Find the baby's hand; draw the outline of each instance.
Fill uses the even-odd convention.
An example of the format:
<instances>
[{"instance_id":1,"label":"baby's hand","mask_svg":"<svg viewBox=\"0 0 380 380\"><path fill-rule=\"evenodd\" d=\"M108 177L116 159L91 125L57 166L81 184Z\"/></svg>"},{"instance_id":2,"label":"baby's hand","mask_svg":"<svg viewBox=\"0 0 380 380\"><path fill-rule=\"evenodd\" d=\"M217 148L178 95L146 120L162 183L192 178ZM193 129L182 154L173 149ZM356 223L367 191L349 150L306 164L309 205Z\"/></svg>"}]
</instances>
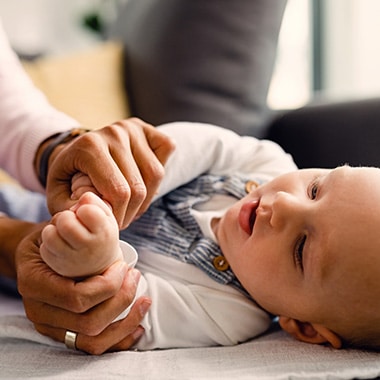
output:
<instances>
[{"instance_id":1,"label":"baby's hand","mask_svg":"<svg viewBox=\"0 0 380 380\"><path fill-rule=\"evenodd\" d=\"M42 230L42 243L40 248L41 258L55 271L64 276L75 278L82 278L101 273L114 262L122 259L122 253L119 244L119 232L116 220L110 208L98 196L91 192L85 192L79 199L76 205L70 209L56 214L49 225Z\"/></svg>"},{"instance_id":2,"label":"baby's hand","mask_svg":"<svg viewBox=\"0 0 380 380\"><path fill-rule=\"evenodd\" d=\"M80 172L77 172L73 177L71 183L71 199L75 200L79 200L82 195L87 192L92 192L100 196L93 184L91 180L87 175Z\"/></svg>"}]
</instances>

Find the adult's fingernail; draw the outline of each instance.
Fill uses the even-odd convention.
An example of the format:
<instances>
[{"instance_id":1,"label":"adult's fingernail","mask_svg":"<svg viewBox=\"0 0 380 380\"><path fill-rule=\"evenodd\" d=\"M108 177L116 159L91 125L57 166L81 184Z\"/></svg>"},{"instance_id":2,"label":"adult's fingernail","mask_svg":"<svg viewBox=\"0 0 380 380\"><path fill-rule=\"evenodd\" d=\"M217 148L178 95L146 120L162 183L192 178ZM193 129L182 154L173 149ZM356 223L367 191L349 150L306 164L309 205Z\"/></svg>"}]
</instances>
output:
<instances>
[{"instance_id":1,"label":"adult's fingernail","mask_svg":"<svg viewBox=\"0 0 380 380\"><path fill-rule=\"evenodd\" d=\"M144 333L145 331L143 327L142 326L138 326L136 330L132 333L132 336L135 341L139 339Z\"/></svg>"},{"instance_id":2,"label":"adult's fingernail","mask_svg":"<svg viewBox=\"0 0 380 380\"><path fill-rule=\"evenodd\" d=\"M136 269L132 268L131 270L130 268L131 274L132 276L136 285L137 285L140 279L141 275L141 273Z\"/></svg>"},{"instance_id":3,"label":"adult's fingernail","mask_svg":"<svg viewBox=\"0 0 380 380\"><path fill-rule=\"evenodd\" d=\"M78 200L78 196L77 196L76 192L72 192L70 196L70 199L73 200Z\"/></svg>"},{"instance_id":4,"label":"adult's fingernail","mask_svg":"<svg viewBox=\"0 0 380 380\"><path fill-rule=\"evenodd\" d=\"M151 301L148 299L147 299L143 301L140 306L140 313L142 317L146 314L149 309L151 305Z\"/></svg>"}]
</instances>

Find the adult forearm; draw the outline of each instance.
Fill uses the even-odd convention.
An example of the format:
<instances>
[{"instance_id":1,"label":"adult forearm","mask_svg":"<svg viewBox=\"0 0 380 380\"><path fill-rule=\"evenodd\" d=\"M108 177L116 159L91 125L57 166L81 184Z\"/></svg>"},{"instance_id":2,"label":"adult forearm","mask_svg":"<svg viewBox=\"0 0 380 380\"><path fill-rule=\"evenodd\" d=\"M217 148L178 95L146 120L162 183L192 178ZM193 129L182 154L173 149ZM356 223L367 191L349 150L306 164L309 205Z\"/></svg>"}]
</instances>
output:
<instances>
[{"instance_id":1,"label":"adult forearm","mask_svg":"<svg viewBox=\"0 0 380 380\"><path fill-rule=\"evenodd\" d=\"M37 89L22 67L20 62L10 46L0 21L0 99L0 133L2 137L0 144L0 166L17 179L25 186L33 190L43 190L38 181L36 176L32 175L34 158L38 145L49 136L72 128L78 125L76 121L52 107L43 93Z\"/></svg>"}]
</instances>

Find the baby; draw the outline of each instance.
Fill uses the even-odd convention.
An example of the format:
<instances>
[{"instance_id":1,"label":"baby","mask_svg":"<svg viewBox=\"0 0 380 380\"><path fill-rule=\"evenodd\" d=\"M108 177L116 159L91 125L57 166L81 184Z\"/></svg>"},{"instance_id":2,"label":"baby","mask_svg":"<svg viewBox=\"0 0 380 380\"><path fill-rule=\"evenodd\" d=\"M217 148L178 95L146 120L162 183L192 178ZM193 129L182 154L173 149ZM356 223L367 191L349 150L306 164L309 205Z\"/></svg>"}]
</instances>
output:
<instances>
[{"instance_id":1,"label":"baby","mask_svg":"<svg viewBox=\"0 0 380 380\"><path fill-rule=\"evenodd\" d=\"M279 316L279 326L299 340L311 343L328 343L336 349L346 345L378 349L380 345L380 235L378 231L380 224L380 170L376 168L355 168L344 166L332 170L320 169L296 170L291 162L281 168L284 174L274 176L269 167L289 160L288 156L272 143L248 139L256 147L251 151L258 156L246 157L238 140L247 142L247 138L234 136L218 128L203 125L206 135L236 139L235 150L218 151L218 156L225 157L185 182L186 175L182 174L184 184L165 190L146 213L121 234L122 238L136 246L141 260L137 265L143 275L145 290L153 300L151 313L157 313L157 324L149 320L144 328L156 330L153 340L142 341L138 347L142 349L219 344L232 344L253 337L267 329L271 315ZM48 265L62 275L78 278L100 273L116 260L123 259L118 240L117 224L109 207L96 194L80 191L91 189L91 184L86 177L81 177L74 193L80 201L73 208L56 215L42 233L41 255ZM197 242L203 238L192 236L193 242L184 249L190 253L180 257L181 236L194 227L187 227L189 215L200 225L202 234L212 236L205 241L207 248ZM255 161L256 170L243 170L247 194L238 193L239 177L231 151L243 157L241 161ZM170 329L165 329L165 318L169 318L173 331L181 324L182 338L169 337L167 344L161 344L170 334ZM189 214L183 211L184 199L197 197L189 208ZM187 310L179 317L168 317L180 308ZM193 127L181 130L182 134L196 134ZM171 220L176 221L175 233L170 236ZM207 266L208 260L219 270L216 274ZM157 289L173 287L175 291L163 293ZM214 331L204 320L209 317L213 320ZM208 285L209 277L219 284L212 288ZM207 294L199 291L201 286L210 288ZM156 245L156 239L164 240L165 245ZM165 310L153 309L162 302ZM246 181L246 173L251 173L250 181ZM198 195L212 194L199 200ZM168 257L165 251L176 251ZM245 318L245 310L249 316L249 324ZM192 257L193 249L200 251ZM172 176L169 166L167 176ZM160 333L167 336L160 340ZM199 274L200 268L207 274Z\"/></svg>"}]
</instances>

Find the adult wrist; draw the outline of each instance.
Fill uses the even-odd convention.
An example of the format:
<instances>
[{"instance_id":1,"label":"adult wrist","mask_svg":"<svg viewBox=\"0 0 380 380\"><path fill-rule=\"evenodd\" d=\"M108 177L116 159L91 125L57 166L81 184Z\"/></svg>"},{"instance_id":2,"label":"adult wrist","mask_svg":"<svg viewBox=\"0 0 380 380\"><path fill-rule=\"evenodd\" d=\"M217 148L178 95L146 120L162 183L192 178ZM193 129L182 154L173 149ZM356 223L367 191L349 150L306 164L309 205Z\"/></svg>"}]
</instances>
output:
<instances>
[{"instance_id":1,"label":"adult wrist","mask_svg":"<svg viewBox=\"0 0 380 380\"><path fill-rule=\"evenodd\" d=\"M39 181L44 188L46 187L47 179L48 172L49 160L54 150L60 145L65 144L80 136L90 130L82 128L75 128L70 130L58 133L51 136L46 139L41 143L36 155L35 160L35 168L37 175Z\"/></svg>"}]
</instances>

